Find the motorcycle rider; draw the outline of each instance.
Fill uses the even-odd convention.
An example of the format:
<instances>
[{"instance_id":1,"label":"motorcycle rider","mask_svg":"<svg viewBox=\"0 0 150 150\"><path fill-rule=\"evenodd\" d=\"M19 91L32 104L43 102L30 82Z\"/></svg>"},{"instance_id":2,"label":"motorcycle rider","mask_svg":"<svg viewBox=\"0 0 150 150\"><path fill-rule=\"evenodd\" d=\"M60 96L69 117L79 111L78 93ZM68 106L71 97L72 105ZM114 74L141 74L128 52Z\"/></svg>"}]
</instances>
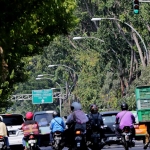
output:
<instances>
[{"instance_id":1,"label":"motorcycle rider","mask_svg":"<svg viewBox=\"0 0 150 150\"><path fill-rule=\"evenodd\" d=\"M50 127L51 132L50 135L50 145L54 144L53 143L53 139L54 141L53 137L53 133L57 131L59 131L63 133L65 129L65 124L63 120L60 116L58 112L54 111L53 114L53 119L51 120Z\"/></svg>"},{"instance_id":2,"label":"motorcycle rider","mask_svg":"<svg viewBox=\"0 0 150 150\"><path fill-rule=\"evenodd\" d=\"M104 138L104 134L102 129L104 125L103 120L101 115L98 111L98 109L97 105L93 104L91 105L90 106L90 113L88 115L89 120L87 124L88 125L87 132L87 140L90 141L92 140L90 140L91 138L92 130L95 130L99 132L102 138L100 139Z\"/></svg>"},{"instance_id":3,"label":"motorcycle rider","mask_svg":"<svg viewBox=\"0 0 150 150\"><path fill-rule=\"evenodd\" d=\"M27 112L25 117L26 119L26 120L22 125L21 129L23 130L24 136L22 140L24 148L24 150L27 150L26 143L26 141L31 132L35 134L33 135L36 136L38 143L37 141L38 147L39 150L40 150L39 145L39 139L40 141L39 136L39 127L37 122L33 120L33 115L35 115L31 112Z\"/></svg>"},{"instance_id":4,"label":"motorcycle rider","mask_svg":"<svg viewBox=\"0 0 150 150\"><path fill-rule=\"evenodd\" d=\"M81 129L85 134L86 132L86 123L88 122L88 118L85 114L81 109L82 109L81 104L77 102L73 102L71 105L71 112L69 116L67 117L66 124L68 125L68 129L66 131L67 140L66 140L72 147L73 143L72 143L74 140L74 131L77 129Z\"/></svg>"},{"instance_id":5,"label":"motorcycle rider","mask_svg":"<svg viewBox=\"0 0 150 150\"><path fill-rule=\"evenodd\" d=\"M121 109L122 111L117 114L116 117L116 125L119 124L119 126L116 126L116 134L118 138L118 140L121 136L122 129L126 126L130 126L132 137L131 136L132 142L133 147L135 144L133 140L135 137L135 127L134 129L135 118L133 114L129 111L128 110L128 104L124 102L121 104Z\"/></svg>"},{"instance_id":6,"label":"motorcycle rider","mask_svg":"<svg viewBox=\"0 0 150 150\"><path fill-rule=\"evenodd\" d=\"M4 122L3 123L3 118L4 117L0 116L0 135L4 137L7 149L10 149L9 144L8 136L9 136L7 128Z\"/></svg>"}]
</instances>

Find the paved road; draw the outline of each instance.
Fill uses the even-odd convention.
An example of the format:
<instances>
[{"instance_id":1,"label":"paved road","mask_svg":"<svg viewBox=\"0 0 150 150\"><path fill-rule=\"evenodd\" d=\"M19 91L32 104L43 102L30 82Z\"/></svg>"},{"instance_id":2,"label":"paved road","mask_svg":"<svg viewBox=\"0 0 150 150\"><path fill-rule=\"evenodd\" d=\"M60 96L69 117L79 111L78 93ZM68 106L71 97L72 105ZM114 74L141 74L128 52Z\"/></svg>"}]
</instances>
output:
<instances>
[{"instance_id":1,"label":"paved road","mask_svg":"<svg viewBox=\"0 0 150 150\"><path fill-rule=\"evenodd\" d=\"M106 146L101 150L109 150L107 149L116 150L124 150L124 147L120 145L121 146L116 145L112 145L110 146ZM142 142L137 141L135 147L130 150L143 150L143 146ZM41 147L41 150L52 150L52 148L50 147ZM17 147L12 147L12 150L23 150L21 148ZM63 150L68 150L68 148L64 148Z\"/></svg>"},{"instance_id":2,"label":"paved road","mask_svg":"<svg viewBox=\"0 0 150 150\"><path fill-rule=\"evenodd\" d=\"M107 149L116 150L124 150L124 147L120 145L121 146L116 145L112 145L110 146L106 146L101 150L109 150ZM140 141L136 141L136 143L135 147L130 150L142 150L143 149L143 145L141 141L139 142ZM41 147L41 150L52 150L52 148L50 147ZM68 148L64 148L63 150L68 150Z\"/></svg>"}]
</instances>

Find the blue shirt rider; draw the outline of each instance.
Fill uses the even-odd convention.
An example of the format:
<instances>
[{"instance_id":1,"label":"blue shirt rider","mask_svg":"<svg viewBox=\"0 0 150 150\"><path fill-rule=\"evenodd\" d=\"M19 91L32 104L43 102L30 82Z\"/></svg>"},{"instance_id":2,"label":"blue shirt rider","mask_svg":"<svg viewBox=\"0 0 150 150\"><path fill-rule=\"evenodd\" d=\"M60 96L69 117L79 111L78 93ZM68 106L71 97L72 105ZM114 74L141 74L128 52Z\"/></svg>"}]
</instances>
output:
<instances>
[{"instance_id":1,"label":"blue shirt rider","mask_svg":"<svg viewBox=\"0 0 150 150\"><path fill-rule=\"evenodd\" d=\"M51 132L50 135L50 145L52 145L53 141L53 133L57 131L64 132L65 128L65 124L63 120L60 116L59 113L58 114L55 110L53 113L53 119L51 120L50 127Z\"/></svg>"}]
</instances>

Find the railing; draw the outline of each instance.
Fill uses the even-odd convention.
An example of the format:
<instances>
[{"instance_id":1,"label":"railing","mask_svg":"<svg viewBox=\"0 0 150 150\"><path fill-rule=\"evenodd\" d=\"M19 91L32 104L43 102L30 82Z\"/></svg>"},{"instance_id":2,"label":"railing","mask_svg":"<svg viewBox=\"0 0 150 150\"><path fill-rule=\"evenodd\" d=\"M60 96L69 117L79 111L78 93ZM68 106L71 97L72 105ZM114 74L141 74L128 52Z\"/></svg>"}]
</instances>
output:
<instances>
[{"instance_id":1,"label":"railing","mask_svg":"<svg viewBox=\"0 0 150 150\"><path fill-rule=\"evenodd\" d=\"M12 95L10 99L8 99L13 101L14 100L32 100L32 94L18 94L16 95ZM72 94L68 95L66 94L61 94L60 92L57 92L53 93L53 98L62 98L60 99L64 100L68 98L68 96L74 96Z\"/></svg>"}]
</instances>

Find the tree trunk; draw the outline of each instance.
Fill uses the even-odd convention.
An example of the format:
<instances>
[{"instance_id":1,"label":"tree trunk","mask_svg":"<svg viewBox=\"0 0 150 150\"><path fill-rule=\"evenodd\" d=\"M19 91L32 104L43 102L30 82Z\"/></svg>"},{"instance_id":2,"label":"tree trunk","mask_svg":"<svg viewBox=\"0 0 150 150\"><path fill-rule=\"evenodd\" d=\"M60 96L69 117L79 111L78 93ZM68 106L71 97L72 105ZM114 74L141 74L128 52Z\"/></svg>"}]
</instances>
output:
<instances>
[{"instance_id":1,"label":"tree trunk","mask_svg":"<svg viewBox=\"0 0 150 150\"><path fill-rule=\"evenodd\" d=\"M121 96L123 97L125 95L125 91L124 93L125 89L125 85L124 82L123 77L120 77L121 90Z\"/></svg>"},{"instance_id":2,"label":"tree trunk","mask_svg":"<svg viewBox=\"0 0 150 150\"><path fill-rule=\"evenodd\" d=\"M128 83L129 85L130 86L132 82L133 71L134 57L134 52L131 48L131 57L130 64L130 68L129 81Z\"/></svg>"},{"instance_id":3,"label":"tree trunk","mask_svg":"<svg viewBox=\"0 0 150 150\"><path fill-rule=\"evenodd\" d=\"M2 50L2 47L0 47L0 66L1 64L0 69L1 67L0 72L1 80L0 78L1 82L4 82L7 76L8 70L8 66L5 60L3 48Z\"/></svg>"},{"instance_id":4,"label":"tree trunk","mask_svg":"<svg viewBox=\"0 0 150 150\"><path fill-rule=\"evenodd\" d=\"M135 33L133 31L133 38L135 42L138 49L138 50L140 57L143 67L147 67L146 66L142 52L142 51L137 38Z\"/></svg>"}]
</instances>

